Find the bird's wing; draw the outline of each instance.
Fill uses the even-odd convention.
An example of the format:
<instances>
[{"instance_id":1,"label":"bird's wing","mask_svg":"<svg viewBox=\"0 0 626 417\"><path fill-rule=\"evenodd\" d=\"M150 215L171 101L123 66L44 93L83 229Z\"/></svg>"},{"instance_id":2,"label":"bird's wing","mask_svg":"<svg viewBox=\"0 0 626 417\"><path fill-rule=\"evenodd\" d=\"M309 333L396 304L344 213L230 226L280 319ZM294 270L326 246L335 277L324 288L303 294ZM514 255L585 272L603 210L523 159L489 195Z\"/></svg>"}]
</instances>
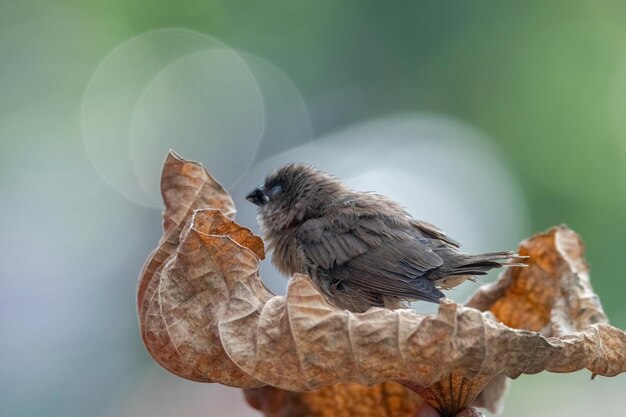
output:
<instances>
[{"instance_id":1,"label":"bird's wing","mask_svg":"<svg viewBox=\"0 0 626 417\"><path fill-rule=\"evenodd\" d=\"M411 219L411 224L416 228L426 235L433 238L438 239L442 241L455 248L460 248L460 243L451 238L447 236L445 232L434 225L430 223L415 219Z\"/></svg>"},{"instance_id":2,"label":"bird's wing","mask_svg":"<svg viewBox=\"0 0 626 417\"><path fill-rule=\"evenodd\" d=\"M333 280L344 281L363 290L398 297L435 301L444 296L424 274L444 264L442 258L429 247L430 240L404 220L399 222L396 217L377 214L357 215L353 212L330 217L325 217L308 220L300 227L297 238L309 260L325 271Z\"/></svg>"}]
</instances>

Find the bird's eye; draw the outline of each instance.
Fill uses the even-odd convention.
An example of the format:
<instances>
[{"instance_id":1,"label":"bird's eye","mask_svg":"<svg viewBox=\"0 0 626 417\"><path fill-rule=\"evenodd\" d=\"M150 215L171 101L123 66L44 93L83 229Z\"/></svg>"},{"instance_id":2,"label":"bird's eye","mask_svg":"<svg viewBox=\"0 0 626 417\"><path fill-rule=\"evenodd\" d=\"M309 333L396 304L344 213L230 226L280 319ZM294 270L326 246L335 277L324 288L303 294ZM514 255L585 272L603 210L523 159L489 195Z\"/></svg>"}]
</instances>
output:
<instances>
[{"instance_id":1,"label":"bird's eye","mask_svg":"<svg viewBox=\"0 0 626 417\"><path fill-rule=\"evenodd\" d=\"M278 184L272 186L267 190L266 195L271 199L273 199L277 197L282 193L283 189L282 185Z\"/></svg>"}]
</instances>

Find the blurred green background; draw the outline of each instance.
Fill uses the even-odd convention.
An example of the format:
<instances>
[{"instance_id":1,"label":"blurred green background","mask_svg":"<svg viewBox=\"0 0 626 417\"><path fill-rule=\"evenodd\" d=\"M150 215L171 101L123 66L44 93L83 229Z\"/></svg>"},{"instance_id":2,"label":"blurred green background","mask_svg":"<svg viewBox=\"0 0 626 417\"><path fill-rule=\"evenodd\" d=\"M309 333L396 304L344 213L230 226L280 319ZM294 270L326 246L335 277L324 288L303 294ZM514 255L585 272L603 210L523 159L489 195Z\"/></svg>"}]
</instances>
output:
<instances>
[{"instance_id":1,"label":"blurred green background","mask_svg":"<svg viewBox=\"0 0 626 417\"><path fill-rule=\"evenodd\" d=\"M614 326L626 328L624 242L626 242L626 2L512 2L513 1L423 2L342 1L0 1L0 416L254 416L234 389L181 381L152 363L139 339L133 302L138 269L160 236L160 209L153 199L158 173L154 174L168 147L185 150L182 155L205 162L218 177L231 185L238 204L247 186L261 181L260 173L276 161L310 155L307 146L314 146L316 162L367 186L386 146L421 146L425 153L415 154L414 168L435 166L427 171L443 183L451 196L448 205L460 207L436 218L437 198L420 197L428 202L406 201L412 213L440 224L473 249L502 249L493 245L513 246L527 235L564 222L584 237L594 285ZM589 381L589 374L524 376L513 383L504 415L623 415L626 377ZM433 142L374 135L378 121L396 125L396 115L413 115L451 140L438 160L424 157ZM475 182L460 204L451 204L463 173L482 172L503 188ZM495 213L464 229L460 212ZM403 176L403 189L371 188L402 200L411 180ZM362 146L357 149L340 147L365 131ZM484 156L469 157L459 143L469 134L469 148ZM369 155L353 172L344 165ZM248 225L253 226L253 211L241 212Z\"/></svg>"}]
</instances>

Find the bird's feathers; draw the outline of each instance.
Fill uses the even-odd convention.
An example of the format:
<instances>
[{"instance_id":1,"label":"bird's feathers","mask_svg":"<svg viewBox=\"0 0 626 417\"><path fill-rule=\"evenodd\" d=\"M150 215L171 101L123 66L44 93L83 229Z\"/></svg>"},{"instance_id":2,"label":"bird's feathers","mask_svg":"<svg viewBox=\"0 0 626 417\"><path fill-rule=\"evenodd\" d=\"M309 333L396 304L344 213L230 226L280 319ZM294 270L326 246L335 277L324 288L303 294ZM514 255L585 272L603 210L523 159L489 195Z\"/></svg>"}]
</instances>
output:
<instances>
[{"instance_id":1,"label":"bird's feathers","mask_svg":"<svg viewBox=\"0 0 626 417\"><path fill-rule=\"evenodd\" d=\"M423 300L438 302L444 295L439 289L453 286L474 275L483 275L492 268L504 266L504 261L518 256L510 252L499 252L480 255L470 255L459 252L460 245L432 224L412 218L399 204L388 198L372 193L356 192L348 188L337 179L308 165L290 164L270 174L259 191L263 193L263 204L259 204L259 221L269 248L274 252L272 261L284 274L304 273L310 275L316 283L336 305L356 311L363 311L372 306L385 306L407 300Z\"/></svg>"},{"instance_id":2,"label":"bird's feathers","mask_svg":"<svg viewBox=\"0 0 626 417\"><path fill-rule=\"evenodd\" d=\"M308 220L299 227L297 239L307 257L321 273L337 281L343 281L359 288L389 296L435 301L444 296L426 276L429 272L442 266L444 261L429 245L431 240L418 228L412 227L407 218L405 221L382 214L351 208L337 211L333 216L327 216Z\"/></svg>"},{"instance_id":3,"label":"bird's feathers","mask_svg":"<svg viewBox=\"0 0 626 417\"><path fill-rule=\"evenodd\" d=\"M415 219L411 219L411 224L418 229L428 236L434 239L438 239L456 248L460 248L460 243L452 239L445 234L442 230L435 226L427 222Z\"/></svg>"}]
</instances>

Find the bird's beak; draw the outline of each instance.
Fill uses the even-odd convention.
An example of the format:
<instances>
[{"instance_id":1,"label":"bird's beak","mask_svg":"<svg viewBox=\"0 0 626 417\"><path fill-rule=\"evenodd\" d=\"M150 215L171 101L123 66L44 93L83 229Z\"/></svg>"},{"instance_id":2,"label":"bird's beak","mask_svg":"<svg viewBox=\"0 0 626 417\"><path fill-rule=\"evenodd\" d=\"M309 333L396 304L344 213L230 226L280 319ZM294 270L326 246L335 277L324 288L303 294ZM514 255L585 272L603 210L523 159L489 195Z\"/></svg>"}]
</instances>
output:
<instances>
[{"instance_id":1,"label":"bird's beak","mask_svg":"<svg viewBox=\"0 0 626 417\"><path fill-rule=\"evenodd\" d=\"M262 185L257 188L253 190L250 194L247 195L246 199L252 203L260 207L261 206L265 205L268 201L268 197L264 194L263 186Z\"/></svg>"}]
</instances>

